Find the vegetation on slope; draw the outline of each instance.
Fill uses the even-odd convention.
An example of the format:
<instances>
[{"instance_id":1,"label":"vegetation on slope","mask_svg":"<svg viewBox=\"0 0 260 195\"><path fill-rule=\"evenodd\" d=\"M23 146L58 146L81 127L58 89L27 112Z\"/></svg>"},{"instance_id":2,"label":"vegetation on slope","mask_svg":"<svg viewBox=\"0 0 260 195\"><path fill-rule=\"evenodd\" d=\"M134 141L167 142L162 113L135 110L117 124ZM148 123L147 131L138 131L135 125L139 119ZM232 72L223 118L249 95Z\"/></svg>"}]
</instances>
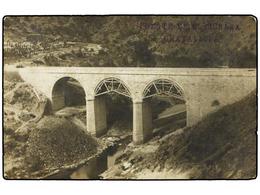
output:
<instances>
[{"instance_id":1,"label":"vegetation on slope","mask_svg":"<svg viewBox=\"0 0 260 195\"><path fill-rule=\"evenodd\" d=\"M58 16L54 17L6 17L4 21L4 30L5 42L28 42L33 44L32 48L22 49L22 45L16 44L17 50L12 52L5 50L6 60L15 54L18 58L26 56L28 53L37 52L37 48L50 53L55 50L55 45L63 44L63 47L67 47L69 42L73 42L78 46L82 43L91 43L100 44L103 49L95 55L92 54L84 56L81 51L82 47L77 48L74 52L67 53L66 55L72 58L73 65L80 66L139 66L158 67L162 66L173 67L217 67L221 66L238 67L256 67L256 20L251 16L188 16L90 16L84 16L67 17ZM58 63L61 57L53 55L44 58L52 58L49 62L54 60L56 65L64 66L64 63ZM74 61L81 58L80 62Z\"/></svg>"},{"instance_id":2,"label":"vegetation on slope","mask_svg":"<svg viewBox=\"0 0 260 195\"><path fill-rule=\"evenodd\" d=\"M182 167L183 170L196 167L199 171L194 178L227 178L232 178L247 179L256 177L256 93L254 90L250 95L238 102L224 107L218 111L209 115L203 120L195 126L187 129L184 134L176 135L170 137L161 144L155 154L154 159L159 165L163 167L167 165L174 167Z\"/></svg>"}]
</instances>

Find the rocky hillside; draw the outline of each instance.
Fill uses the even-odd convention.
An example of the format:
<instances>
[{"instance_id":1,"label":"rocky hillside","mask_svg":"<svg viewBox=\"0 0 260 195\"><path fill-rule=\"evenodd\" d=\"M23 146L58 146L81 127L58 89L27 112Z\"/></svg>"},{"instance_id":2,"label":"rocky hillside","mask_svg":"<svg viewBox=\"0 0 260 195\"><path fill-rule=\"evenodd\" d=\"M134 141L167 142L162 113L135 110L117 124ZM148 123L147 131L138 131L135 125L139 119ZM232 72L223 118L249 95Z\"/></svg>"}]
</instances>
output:
<instances>
[{"instance_id":1,"label":"rocky hillside","mask_svg":"<svg viewBox=\"0 0 260 195\"><path fill-rule=\"evenodd\" d=\"M200 174L195 176L197 178L241 178L248 179L256 177L256 92L254 91L247 97L240 101L225 107L215 113L211 114L194 127L187 129L184 135L170 137L161 144L155 154L155 158L161 162L166 162L170 164L184 167L191 168L195 165L200 170Z\"/></svg>"},{"instance_id":2,"label":"rocky hillside","mask_svg":"<svg viewBox=\"0 0 260 195\"><path fill-rule=\"evenodd\" d=\"M4 127L3 131L4 143L4 177L8 179L13 179L40 178L66 166L73 166L97 153L99 146L99 144L96 139L84 132L81 127L74 122L72 118L61 117L50 115L42 117L45 113L45 109L47 105L41 104L32 86L28 85L17 78L18 82L13 82L9 79L5 78L4 85Z\"/></svg>"},{"instance_id":3,"label":"rocky hillside","mask_svg":"<svg viewBox=\"0 0 260 195\"><path fill-rule=\"evenodd\" d=\"M80 66L121 66L174 67L218 67L222 66L235 67L256 67L256 21L254 17L250 16L185 16L88 16L63 17L61 16L51 17L9 17L4 18L5 61L17 55L17 60L32 55L38 52L48 51L49 55L45 57L45 61L54 61L57 66L64 66L64 63L57 63L65 58L73 58L73 65ZM103 49L95 55L90 54L86 56L82 50L84 46L79 45L83 43L93 43L101 45ZM57 47L60 52L64 48L75 45L79 47L68 53L65 48L65 54L56 55ZM34 62L43 65L42 60L36 60ZM47 63L44 65L51 65Z\"/></svg>"}]
</instances>

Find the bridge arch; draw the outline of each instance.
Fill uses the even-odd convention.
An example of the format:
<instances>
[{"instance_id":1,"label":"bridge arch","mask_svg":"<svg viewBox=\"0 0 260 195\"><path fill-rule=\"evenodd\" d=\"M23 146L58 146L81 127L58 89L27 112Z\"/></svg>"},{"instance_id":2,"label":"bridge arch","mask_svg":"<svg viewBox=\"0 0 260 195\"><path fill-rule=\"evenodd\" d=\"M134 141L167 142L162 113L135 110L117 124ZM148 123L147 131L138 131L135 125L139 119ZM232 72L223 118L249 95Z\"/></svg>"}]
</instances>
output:
<instances>
[{"instance_id":1,"label":"bridge arch","mask_svg":"<svg viewBox=\"0 0 260 195\"><path fill-rule=\"evenodd\" d=\"M82 84L76 79L70 76L65 76L60 78L54 83L51 94L52 102L52 107L53 111L56 111L61 109L64 107L69 106L86 105L86 103L85 99L86 93Z\"/></svg>"},{"instance_id":2,"label":"bridge arch","mask_svg":"<svg viewBox=\"0 0 260 195\"><path fill-rule=\"evenodd\" d=\"M117 129L119 124L124 124L127 130L130 130L132 125L132 96L130 91L128 87L121 79L113 77L108 77L103 79L98 83L94 89L94 96L93 100L87 100L87 116L93 116L91 117L87 117L88 122L87 123L87 127L89 132L94 135L99 136L105 134L110 128Z\"/></svg>"},{"instance_id":3,"label":"bridge arch","mask_svg":"<svg viewBox=\"0 0 260 195\"><path fill-rule=\"evenodd\" d=\"M142 101L134 103L134 142L138 143L142 143L152 137L155 129L166 129L170 127L170 129L175 129L186 126L186 122L187 118L186 113L186 102L184 92L182 88L174 81L167 79L154 79L146 85L142 92Z\"/></svg>"}]
</instances>

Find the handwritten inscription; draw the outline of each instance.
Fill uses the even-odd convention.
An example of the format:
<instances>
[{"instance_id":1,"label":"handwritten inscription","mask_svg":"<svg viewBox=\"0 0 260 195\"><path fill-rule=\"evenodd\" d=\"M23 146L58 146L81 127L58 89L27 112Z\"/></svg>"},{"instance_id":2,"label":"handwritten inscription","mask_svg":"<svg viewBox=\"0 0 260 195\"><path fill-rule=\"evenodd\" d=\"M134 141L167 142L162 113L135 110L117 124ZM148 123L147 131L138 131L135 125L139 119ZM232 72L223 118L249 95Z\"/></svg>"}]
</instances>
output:
<instances>
[{"instance_id":1,"label":"handwritten inscription","mask_svg":"<svg viewBox=\"0 0 260 195\"><path fill-rule=\"evenodd\" d=\"M192 22L194 23L180 22L176 23L170 22L166 22L158 23L160 22L153 23L149 23L141 22L137 24L137 27L142 30L169 30L188 31L223 31L234 32L239 31L241 30L239 24L225 23L200 23Z\"/></svg>"}]
</instances>

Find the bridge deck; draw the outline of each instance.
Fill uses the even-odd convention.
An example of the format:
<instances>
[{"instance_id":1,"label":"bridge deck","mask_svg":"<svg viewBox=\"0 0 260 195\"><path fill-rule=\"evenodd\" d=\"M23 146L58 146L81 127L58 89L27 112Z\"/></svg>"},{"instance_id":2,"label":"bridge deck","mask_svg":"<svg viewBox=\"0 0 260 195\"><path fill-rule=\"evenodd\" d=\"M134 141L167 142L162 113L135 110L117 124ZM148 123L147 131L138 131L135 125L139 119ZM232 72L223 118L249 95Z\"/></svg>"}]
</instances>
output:
<instances>
[{"instance_id":1,"label":"bridge deck","mask_svg":"<svg viewBox=\"0 0 260 195\"><path fill-rule=\"evenodd\" d=\"M19 71L43 73L56 74L109 74L132 75L180 75L201 76L205 76L209 75L214 76L242 76L240 75L247 76L256 76L256 69L252 69L230 68L158 68L136 67L28 67L19 69Z\"/></svg>"}]
</instances>

